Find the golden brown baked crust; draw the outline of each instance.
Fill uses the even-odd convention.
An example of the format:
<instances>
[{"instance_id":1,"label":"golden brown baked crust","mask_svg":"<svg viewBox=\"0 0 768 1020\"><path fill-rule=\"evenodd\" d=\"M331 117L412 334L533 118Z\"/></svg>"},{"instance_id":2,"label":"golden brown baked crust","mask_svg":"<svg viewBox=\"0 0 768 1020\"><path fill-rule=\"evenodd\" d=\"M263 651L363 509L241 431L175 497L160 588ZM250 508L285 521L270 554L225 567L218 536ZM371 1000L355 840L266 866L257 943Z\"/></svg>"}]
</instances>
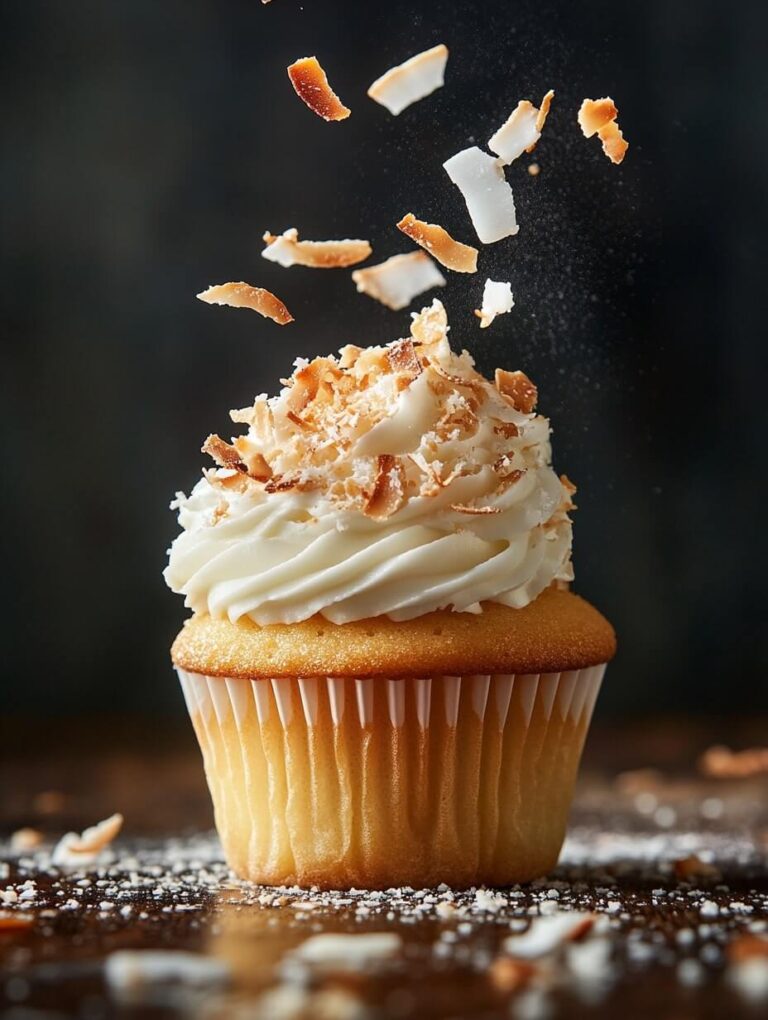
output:
<instances>
[{"instance_id":1,"label":"golden brown baked crust","mask_svg":"<svg viewBox=\"0 0 768 1020\"><path fill-rule=\"evenodd\" d=\"M482 616L443 610L398 623L384 617L337 625L317 616L300 623L261 627L247 619L234 623L198 614L187 621L170 650L175 665L189 671L212 676L263 678L322 676L358 676L407 677L485 674L521 674L573 670L606 662L615 654L616 642L613 628L595 608L573 593L550 588L522 610L485 602Z\"/></svg>"}]
</instances>

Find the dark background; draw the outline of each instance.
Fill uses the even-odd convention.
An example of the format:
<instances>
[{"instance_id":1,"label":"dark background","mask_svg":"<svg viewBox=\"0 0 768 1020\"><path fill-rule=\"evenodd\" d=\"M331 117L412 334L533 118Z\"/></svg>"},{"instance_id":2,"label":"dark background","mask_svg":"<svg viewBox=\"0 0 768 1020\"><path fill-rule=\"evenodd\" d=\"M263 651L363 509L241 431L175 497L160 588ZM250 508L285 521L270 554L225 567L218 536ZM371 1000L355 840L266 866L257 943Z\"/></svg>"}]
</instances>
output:
<instances>
[{"instance_id":1,"label":"dark background","mask_svg":"<svg viewBox=\"0 0 768 1020\"><path fill-rule=\"evenodd\" d=\"M304 238L369 237L377 260L412 247L392 226L409 209L476 244L460 195L440 167L445 158L474 141L482 145L520 98L557 93L537 154L541 175L528 177L525 158L509 168L521 225L519 236L483 250L477 277L450 276L444 292L455 346L468 346L483 370L524 368L539 384L540 407L553 420L555 465L579 483L575 552L576 586L616 624L621 646L600 702L602 714L722 713L766 710L765 541L759 487L767 438L764 315L768 133L765 5L706 0L401 2L210 0L18 0L2 3L2 414L2 706L7 712L183 712L166 650L185 613L160 576L177 525L167 506L176 489L190 490L205 463L198 446L210 430L229 436L227 411L278 385L294 357L397 338L407 332L408 319L356 294L347 271L285 270L260 258L260 234L296 225ZM367 85L388 67L439 41L451 48L446 88L395 118L365 97ZM203 306L193 296L207 285L233 279L267 286L284 298L297 321L283 330L253 314ZM284 72L288 62L315 52L353 116L341 124L324 124L298 102ZM613 96L631 149L623 166L614 168L574 122L582 97ZM486 276L511 280L517 307L482 334L472 316Z\"/></svg>"}]
</instances>

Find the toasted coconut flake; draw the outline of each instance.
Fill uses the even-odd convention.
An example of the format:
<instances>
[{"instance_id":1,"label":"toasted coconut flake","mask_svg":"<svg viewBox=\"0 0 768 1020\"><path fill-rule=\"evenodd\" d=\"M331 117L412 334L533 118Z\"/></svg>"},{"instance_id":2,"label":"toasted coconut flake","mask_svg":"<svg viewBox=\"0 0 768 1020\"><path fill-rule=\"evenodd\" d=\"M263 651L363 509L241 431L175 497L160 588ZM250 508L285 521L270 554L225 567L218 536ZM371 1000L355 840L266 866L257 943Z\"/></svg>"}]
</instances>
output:
<instances>
[{"instance_id":1,"label":"toasted coconut flake","mask_svg":"<svg viewBox=\"0 0 768 1020\"><path fill-rule=\"evenodd\" d=\"M447 321L447 314L441 301L435 298L430 306L423 308L419 313L412 313L411 334L414 340L424 346L429 346L438 342L446 336L449 329Z\"/></svg>"},{"instance_id":2,"label":"toasted coconut flake","mask_svg":"<svg viewBox=\"0 0 768 1020\"><path fill-rule=\"evenodd\" d=\"M370 256L372 249L368 240L352 239L321 241L299 241L296 228L290 228L281 235L274 235L269 232L264 232L263 239L267 246L262 252L261 256L286 268L296 265L324 269L349 267L363 261Z\"/></svg>"},{"instance_id":3,"label":"toasted coconut flake","mask_svg":"<svg viewBox=\"0 0 768 1020\"><path fill-rule=\"evenodd\" d=\"M369 496L363 508L364 512L371 517L379 519L388 518L402 506L405 501L404 469L399 459L389 454L378 455L377 474L373 490Z\"/></svg>"},{"instance_id":4,"label":"toasted coconut flake","mask_svg":"<svg viewBox=\"0 0 768 1020\"><path fill-rule=\"evenodd\" d=\"M460 504L450 504L450 508L456 512L472 515L480 515L497 514L501 513L500 507L484 506L475 506Z\"/></svg>"},{"instance_id":5,"label":"toasted coconut flake","mask_svg":"<svg viewBox=\"0 0 768 1020\"><path fill-rule=\"evenodd\" d=\"M270 493L284 492L299 487L299 479L294 477L288 477L284 476L271 479L265 486L265 492Z\"/></svg>"},{"instance_id":6,"label":"toasted coconut flake","mask_svg":"<svg viewBox=\"0 0 768 1020\"><path fill-rule=\"evenodd\" d=\"M486 328L493 322L497 315L508 313L514 306L514 301L511 289L511 285L507 282L498 282L487 279L484 288L481 310L475 310L475 314L480 320L480 328Z\"/></svg>"},{"instance_id":7,"label":"toasted coconut flake","mask_svg":"<svg viewBox=\"0 0 768 1020\"><path fill-rule=\"evenodd\" d=\"M281 325L293 322L293 317L283 303L276 296L266 289L252 286L243 282L231 282L220 285L213 285L206 290L196 295L201 300L209 304L225 305L236 308L246 308L256 311L264 317L269 318Z\"/></svg>"},{"instance_id":8,"label":"toasted coconut flake","mask_svg":"<svg viewBox=\"0 0 768 1020\"><path fill-rule=\"evenodd\" d=\"M392 257L380 264L353 271L352 278L356 285L358 292L367 294L393 310L399 310L407 306L417 296L425 291L437 286L444 286L446 281L433 261L422 250Z\"/></svg>"},{"instance_id":9,"label":"toasted coconut flake","mask_svg":"<svg viewBox=\"0 0 768 1020\"><path fill-rule=\"evenodd\" d=\"M750 934L741 934L732 939L726 951L730 963L741 963L748 960L757 959L768 959L768 937Z\"/></svg>"},{"instance_id":10,"label":"toasted coconut flake","mask_svg":"<svg viewBox=\"0 0 768 1020\"><path fill-rule=\"evenodd\" d=\"M370 98L384 106L394 115L398 115L408 106L432 93L444 85L444 74L449 52L445 45L440 44L410 58L401 64L392 68L372 83L367 93Z\"/></svg>"},{"instance_id":11,"label":"toasted coconut flake","mask_svg":"<svg viewBox=\"0 0 768 1020\"><path fill-rule=\"evenodd\" d=\"M79 835L73 832L65 834L54 848L51 859L53 864L66 866L73 865L89 864L95 862L101 852L105 850L117 836L123 824L123 815L116 813L99 823L85 830Z\"/></svg>"},{"instance_id":12,"label":"toasted coconut flake","mask_svg":"<svg viewBox=\"0 0 768 1020\"><path fill-rule=\"evenodd\" d=\"M448 176L461 192L479 239L483 244L490 244L518 232L514 199L512 190L505 178L499 161L477 147L473 146L459 152L443 164Z\"/></svg>"},{"instance_id":13,"label":"toasted coconut flake","mask_svg":"<svg viewBox=\"0 0 768 1020\"><path fill-rule=\"evenodd\" d=\"M13 852L24 852L33 850L42 844L43 840L43 834L39 831L30 827L26 827L15 831L11 836L10 847Z\"/></svg>"},{"instance_id":14,"label":"toasted coconut flake","mask_svg":"<svg viewBox=\"0 0 768 1020\"><path fill-rule=\"evenodd\" d=\"M540 105L535 125L538 132L541 133L545 124L554 96L554 90L550 89L544 96Z\"/></svg>"},{"instance_id":15,"label":"toasted coconut flake","mask_svg":"<svg viewBox=\"0 0 768 1020\"><path fill-rule=\"evenodd\" d=\"M524 372L520 371L511 372L501 369L496 369L495 376L495 384L500 393L518 410L527 414L532 413L536 405L537 397L537 388Z\"/></svg>"},{"instance_id":16,"label":"toasted coconut flake","mask_svg":"<svg viewBox=\"0 0 768 1020\"><path fill-rule=\"evenodd\" d=\"M286 413L286 417L295 425L303 430L312 430L311 424L292 411L287 409Z\"/></svg>"},{"instance_id":17,"label":"toasted coconut flake","mask_svg":"<svg viewBox=\"0 0 768 1020\"><path fill-rule=\"evenodd\" d=\"M540 137L554 94L551 89L543 98L540 108L536 108L529 100L521 100L506 121L488 141L488 148L498 156L505 166L510 164L525 152L532 152Z\"/></svg>"},{"instance_id":18,"label":"toasted coconut flake","mask_svg":"<svg viewBox=\"0 0 768 1020\"><path fill-rule=\"evenodd\" d=\"M27 930L34 922L34 915L15 911L0 911L0 931L6 932Z\"/></svg>"},{"instance_id":19,"label":"toasted coconut flake","mask_svg":"<svg viewBox=\"0 0 768 1020\"><path fill-rule=\"evenodd\" d=\"M422 373L422 365L416 353L412 339L402 339L387 348L387 358L393 371L405 374L411 381Z\"/></svg>"},{"instance_id":20,"label":"toasted coconut flake","mask_svg":"<svg viewBox=\"0 0 768 1020\"><path fill-rule=\"evenodd\" d=\"M613 164L620 164L623 160L629 146L616 122L611 122L598 130L598 135L602 144L603 152Z\"/></svg>"},{"instance_id":21,"label":"toasted coconut flake","mask_svg":"<svg viewBox=\"0 0 768 1020\"><path fill-rule=\"evenodd\" d=\"M234 442L234 446L241 459L243 465L248 476L258 481L265 481L271 478L272 474L271 468L261 452L252 450L246 437L238 437ZM239 470L243 470L242 466Z\"/></svg>"},{"instance_id":22,"label":"toasted coconut flake","mask_svg":"<svg viewBox=\"0 0 768 1020\"><path fill-rule=\"evenodd\" d=\"M570 912L563 911L552 915L533 917L529 927L524 933L506 938L503 943L503 950L515 958L534 959L551 953L567 942L578 941L590 931L596 920L596 916L592 913L576 911Z\"/></svg>"},{"instance_id":23,"label":"toasted coconut flake","mask_svg":"<svg viewBox=\"0 0 768 1020\"><path fill-rule=\"evenodd\" d=\"M615 120L618 114L618 110L610 96L598 100L584 99L577 115L578 122L585 137L589 138L596 134L600 129L610 122Z\"/></svg>"},{"instance_id":24,"label":"toasted coconut flake","mask_svg":"<svg viewBox=\"0 0 768 1020\"><path fill-rule=\"evenodd\" d=\"M240 471L233 470L229 471L221 472L214 469L204 469L203 474L210 485L215 488L220 488L229 491L244 492L248 486L248 476Z\"/></svg>"},{"instance_id":25,"label":"toasted coconut flake","mask_svg":"<svg viewBox=\"0 0 768 1020\"><path fill-rule=\"evenodd\" d=\"M699 769L705 775L715 778L747 778L761 774L768 773L768 748L758 747L735 752L724 746L713 746L706 751L699 761Z\"/></svg>"},{"instance_id":26,"label":"toasted coconut flake","mask_svg":"<svg viewBox=\"0 0 768 1020\"><path fill-rule=\"evenodd\" d=\"M491 965L488 970L488 976L493 987L503 994L509 994L527 985L536 973L536 966L528 961L516 960L509 957L499 957Z\"/></svg>"},{"instance_id":27,"label":"toasted coconut flake","mask_svg":"<svg viewBox=\"0 0 768 1020\"><path fill-rule=\"evenodd\" d=\"M621 163L629 147L616 121L618 110L610 96L597 100L585 99L582 103L577 116L579 124L585 137L589 138L596 134L600 138L605 155L615 164Z\"/></svg>"},{"instance_id":28,"label":"toasted coconut flake","mask_svg":"<svg viewBox=\"0 0 768 1020\"><path fill-rule=\"evenodd\" d=\"M244 472L246 468L239 452L234 445L228 443L216 434L210 434L205 441L201 448L201 452L209 455L218 466Z\"/></svg>"},{"instance_id":29,"label":"toasted coconut flake","mask_svg":"<svg viewBox=\"0 0 768 1020\"><path fill-rule=\"evenodd\" d=\"M498 421L494 426L494 433L505 437L506 438L515 438L519 436L519 429L515 423Z\"/></svg>"},{"instance_id":30,"label":"toasted coconut flake","mask_svg":"<svg viewBox=\"0 0 768 1020\"><path fill-rule=\"evenodd\" d=\"M679 859L674 862L674 872L676 877L683 882L692 879L706 878L719 881L721 877L720 870L710 863L703 861L697 854L692 854L687 857Z\"/></svg>"},{"instance_id":31,"label":"toasted coconut flake","mask_svg":"<svg viewBox=\"0 0 768 1020\"><path fill-rule=\"evenodd\" d=\"M478 249L457 241L441 226L416 219L412 213L408 213L396 225L405 234L431 254L443 265L456 272L473 273L477 271Z\"/></svg>"},{"instance_id":32,"label":"toasted coconut flake","mask_svg":"<svg viewBox=\"0 0 768 1020\"><path fill-rule=\"evenodd\" d=\"M316 114L326 121L339 121L350 117L351 110L343 104L330 86L325 72L315 56L298 59L287 68L287 72L295 91L301 100Z\"/></svg>"}]
</instances>

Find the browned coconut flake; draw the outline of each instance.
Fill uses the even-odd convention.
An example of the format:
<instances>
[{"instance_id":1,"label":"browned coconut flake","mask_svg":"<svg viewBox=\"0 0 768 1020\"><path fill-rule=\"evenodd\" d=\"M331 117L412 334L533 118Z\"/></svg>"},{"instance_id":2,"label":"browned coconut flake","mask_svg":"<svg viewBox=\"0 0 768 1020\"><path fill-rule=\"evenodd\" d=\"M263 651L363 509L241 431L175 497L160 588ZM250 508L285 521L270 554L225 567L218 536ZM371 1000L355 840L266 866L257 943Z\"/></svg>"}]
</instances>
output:
<instances>
[{"instance_id":1,"label":"browned coconut flake","mask_svg":"<svg viewBox=\"0 0 768 1020\"><path fill-rule=\"evenodd\" d=\"M262 252L262 257L286 267L295 265L324 269L349 267L363 261L371 255L372 249L368 240L352 239L321 241L299 241L297 229L291 228L278 236L266 231L262 237L267 247Z\"/></svg>"},{"instance_id":2,"label":"browned coconut flake","mask_svg":"<svg viewBox=\"0 0 768 1020\"><path fill-rule=\"evenodd\" d=\"M374 486L363 509L367 516L381 519L389 517L399 509L405 501L405 492L403 467L398 458L388 454L383 454L378 456L377 475Z\"/></svg>"},{"instance_id":3,"label":"browned coconut flake","mask_svg":"<svg viewBox=\"0 0 768 1020\"><path fill-rule=\"evenodd\" d=\"M554 90L550 89L543 98L539 109L535 124L536 130L540 133L542 131L547 118L554 94ZM533 145L532 148L527 151L532 151Z\"/></svg>"},{"instance_id":4,"label":"browned coconut flake","mask_svg":"<svg viewBox=\"0 0 768 1020\"><path fill-rule=\"evenodd\" d=\"M618 110L610 96L598 100L584 99L578 112L577 119L585 138L590 138L608 123L616 119Z\"/></svg>"},{"instance_id":5,"label":"browned coconut flake","mask_svg":"<svg viewBox=\"0 0 768 1020\"><path fill-rule=\"evenodd\" d=\"M610 97L605 97L597 100L584 99L577 115L578 122L585 137L589 138L597 134L601 141L604 153L615 165L622 162L629 146L617 124L618 109Z\"/></svg>"},{"instance_id":6,"label":"browned coconut flake","mask_svg":"<svg viewBox=\"0 0 768 1020\"><path fill-rule=\"evenodd\" d=\"M478 249L457 241L440 225L425 222L417 219L412 213L407 213L397 224L398 228L415 242L428 251L438 261L447 268L460 273L473 273L477 271Z\"/></svg>"},{"instance_id":7,"label":"browned coconut flake","mask_svg":"<svg viewBox=\"0 0 768 1020\"><path fill-rule=\"evenodd\" d=\"M282 301L269 291L263 288L255 287L243 282L231 282L226 284L214 285L196 296L206 303L254 310L266 318L270 318L280 325L285 325L295 320Z\"/></svg>"},{"instance_id":8,"label":"browned coconut flake","mask_svg":"<svg viewBox=\"0 0 768 1020\"><path fill-rule=\"evenodd\" d=\"M495 376L495 384L500 393L511 402L516 409L527 414L532 413L536 405L537 399L537 388L523 371L510 372L502 369L496 369Z\"/></svg>"},{"instance_id":9,"label":"browned coconut flake","mask_svg":"<svg viewBox=\"0 0 768 1020\"><path fill-rule=\"evenodd\" d=\"M340 121L349 117L352 111L343 104L330 86L325 72L315 56L299 58L286 69L296 94L313 112L326 121Z\"/></svg>"},{"instance_id":10,"label":"browned coconut flake","mask_svg":"<svg viewBox=\"0 0 768 1020\"><path fill-rule=\"evenodd\" d=\"M236 448L216 434L210 434L201 447L201 452L210 456L218 466L245 472L245 466Z\"/></svg>"},{"instance_id":11,"label":"browned coconut flake","mask_svg":"<svg viewBox=\"0 0 768 1020\"><path fill-rule=\"evenodd\" d=\"M451 504L451 509L457 512L470 515L482 515L497 514L501 513L500 507L482 506L476 506L460 504Z\"/></svg>"},{"instance_id":12,"label":"browned coconut flake","mask_svg":"<svg viewBox=\"0 0 768 1020\"><path fill-rule=\"evenodd\" d=\"M616 122L611 122L598 130L597 134L601 141L604 154L615 164L620 164L623 160L629 146Z\"/></svg>"},{"instance_id":13,"label":"browned coconut flake","mask_svg":"<svg viewBox=\"0 0 768 1020\"><path fill-rule=\"evenodd\" d=\"M409 339L403 339L387 348L387 359L393 371L405 374L411 381L422 373L422 364L416 353L413 342Z\"/></svg>"}]
</instances>

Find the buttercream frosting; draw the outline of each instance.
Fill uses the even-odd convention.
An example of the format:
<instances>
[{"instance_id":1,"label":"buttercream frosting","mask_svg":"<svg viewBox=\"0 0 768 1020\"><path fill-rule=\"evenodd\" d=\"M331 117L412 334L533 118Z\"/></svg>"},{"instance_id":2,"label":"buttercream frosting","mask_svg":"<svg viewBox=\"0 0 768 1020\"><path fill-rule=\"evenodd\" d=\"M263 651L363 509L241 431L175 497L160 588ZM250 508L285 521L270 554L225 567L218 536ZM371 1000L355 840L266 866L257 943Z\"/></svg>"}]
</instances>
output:
<instances>
[{"instance_id":1,"label":"buttercream frosting","mask_svg":"<svg viewBox=\"0 0 768 1020\"><path fill-rule=\"evenodd\" d=\"M231 412L233 420L249 427L230 443L211 436L204 447L219 465L206 471L189 496L179 493L174 501L182 531L171 547L164 579L192 611L235 621L246 616L260 625L297 622L319 614L336 624L383 615L402 621L442 608L479 613L485 600L522 608L555 581L571 580L571 484L552 470L549 421L533 411L536 390L524 374L498 371L494 383L479 375L469 354L451 351L444 307L437 301L412 319L411 337L380 348L344 347L336 358L300 359L277 397L258 396L252 407Z\"/></svg>"}]
</instances>

